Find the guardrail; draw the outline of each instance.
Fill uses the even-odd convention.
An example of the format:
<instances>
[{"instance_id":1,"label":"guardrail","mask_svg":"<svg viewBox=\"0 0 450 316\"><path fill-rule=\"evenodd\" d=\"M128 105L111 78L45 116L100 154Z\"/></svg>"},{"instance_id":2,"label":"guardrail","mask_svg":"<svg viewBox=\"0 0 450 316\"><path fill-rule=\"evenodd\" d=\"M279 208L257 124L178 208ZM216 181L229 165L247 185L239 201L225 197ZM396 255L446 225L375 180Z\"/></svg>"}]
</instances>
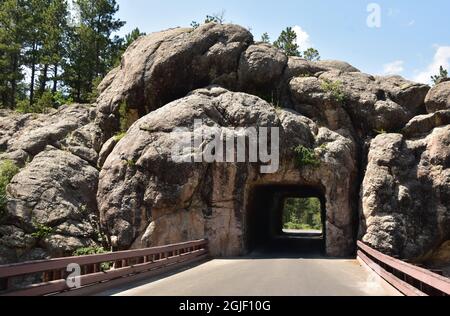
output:
<instances>
[{"instance_id":1,"label":"guardrail","mask_svg":"<svg viewBox=\"0 0 450 316\"><path fill-rule=\"evenodd\" d=\"M375 250L360 241L358 243L358 258L362 261L379 275L403 294L407 296L450 296L450 279L444 277L422 268L412 265L400 260L393 258Z\"/></svg>"},{"instance_id":2,"label":"guardrail","mask_svg":"<svg viewBox=\"0 0 450 316\"><path fill-rule=\"evenodd\" d=\"M159 247L135 250L115 252L95 255L62 258L5 265L0 266L0 278L4 285L0 290L0 296L39 296L76 291L101 285L114 280L121 280L122 284L135 275L153 276L174 268L204 259L208 256L207 239ZM36 284L28 285L24 287L17 287L13 285L13 281L25 277L30 277L38 280ZM67 268L76 265L80 270L80 275L69 280L78 282L76 288L70 287L68 281L74 271Z\"/></svg>"}]
</instances>

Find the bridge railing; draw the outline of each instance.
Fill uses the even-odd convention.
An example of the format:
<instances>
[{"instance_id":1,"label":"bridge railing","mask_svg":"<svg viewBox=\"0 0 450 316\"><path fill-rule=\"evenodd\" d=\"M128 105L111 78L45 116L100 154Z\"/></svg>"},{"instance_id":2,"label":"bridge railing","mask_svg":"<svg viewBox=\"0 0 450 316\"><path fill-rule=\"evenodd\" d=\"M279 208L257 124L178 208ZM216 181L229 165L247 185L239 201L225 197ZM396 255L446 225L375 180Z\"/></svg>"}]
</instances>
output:
<instances>
[{"instance_id":1,"label":"bridge railing","mask_svg":"<svg viewBox=\"0 0 450 316\"><path fill-rule=\"evenodd\" d=\"M208 240L199 240L189 242L151 248L107 253L103 254L61 258L5 265L0 266L0 279L3 285L0 289L0 295L35 296L46 295L78 290L110 281L127 278L140 274L153 275L157 273L163 273L170 268L198 261L208 256ZM29 285L14 285L14 283L23 284L28 278ZM77 268L80 276L73 276L74 271L77 275Z\"/></svg>"},{"instance_id":2,"label":"bridge railing","mask_svg":"<svg viewBox=\"0 0 450 316\"><path fill-rule=\"evenodd\" d=\"M450 279L444 277L427 270L388 256L367 246L359 240L358 245L358 258L361 260L379 275L403 294L407 296L450 296Z\"/></svg>"}]
</instances>

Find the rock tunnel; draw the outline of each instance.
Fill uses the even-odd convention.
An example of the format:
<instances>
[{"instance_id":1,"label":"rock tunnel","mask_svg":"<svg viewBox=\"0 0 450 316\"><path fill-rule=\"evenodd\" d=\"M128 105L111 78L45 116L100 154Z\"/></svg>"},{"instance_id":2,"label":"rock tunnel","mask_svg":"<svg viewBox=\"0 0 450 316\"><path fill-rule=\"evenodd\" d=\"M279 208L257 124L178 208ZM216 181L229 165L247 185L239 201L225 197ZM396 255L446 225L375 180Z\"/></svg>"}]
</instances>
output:
<instances>
[{"instance_id":1,"label":"rock tunnel","mask_svg":"<svg viewBox=\"0 0 450 316\"><path fill-rule=\"evenodd\" d=\"M298 185L271 185L269 184L256 186L251 190L247 205L247 213L245 232L245 245L248 252L261 249L268 250L287 250L300 253L322 254L326 254L327 228L326 200L323 188L310 186ZM283 229L283 218L284 201L289 198L316 198L320 201L322 228L322 233L301 232L295 233L286 233Z\"/></svg>"}]
</instances>

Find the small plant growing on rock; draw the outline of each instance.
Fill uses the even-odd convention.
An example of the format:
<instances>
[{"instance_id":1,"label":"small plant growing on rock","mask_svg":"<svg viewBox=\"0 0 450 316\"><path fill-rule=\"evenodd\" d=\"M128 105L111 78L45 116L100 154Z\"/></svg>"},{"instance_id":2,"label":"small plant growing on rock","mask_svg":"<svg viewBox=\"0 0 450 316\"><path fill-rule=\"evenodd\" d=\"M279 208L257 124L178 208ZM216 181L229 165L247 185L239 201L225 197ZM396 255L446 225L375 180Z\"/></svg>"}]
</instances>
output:
<instances>
[{"instance_id":1,"label":"small plant growing on rock","mask_svg":"<svg viewBox=\"0 0 450 316\"><path fill-rule=\"evenodd\" d=\"M325 80L322 82L321 89L325 92L326 92L330 93L332 97L335 101L339 103L343 103L345 100L346 96L343 90L341 81L337 81Z\"/></svg>"},{"instance_id":2,"label":"small plant growing on rock","mask_svg":"<svg viewBox=\"0 0 450 316\"><path fill-rule=\"evenodd\" d=\"M114 136L114 140L115 142L119 142L121 140L126 136L126 132L121 132L119 133Z\"/></svg>"},{"instance_id":3,"label":"small plant growing on rock","mask_svg":"<svg viewBox=\"0 0 450 316\"><path fill-rule=\"evenodd\" d=\"M379 130L374 130L374 132L378 135L387 134L387 131L383 129Z\"/></svg>"},{"instance_id":4,"label":"small plant growing on rock","mask_svg":"<svg viewBox=\"0 0 450 316\"><path fill-rule=\"evenodd\" d=\"M35 229L36 231L30 235L32 236L32 237L40 240L44 239L48 237L52 234L54 233L54 232L53 228L50 227L43 224L38 223L34 223Z\"/></svg>"},{"instance_id":5,"label":"small plant growing on rock","mask_svg":"<svg viewBox=\"0 0 450 316\"><path fill-rule=\"evenodd\" d=\"M316 154L314 150L300 145L294 148L295 156L295 162L297 167L299 168L307 166L317 167L320 166L321 162L319 158Z\"/></svg>"},{"instance_id":6,"label":"small plant growing on rock","mask_svg":"<svg viewBox=\"0 0 450 316\"><path fill-rule=\"evenodd\" d=\"M6 204L7 200L6 193L6 189L9 184L14 176L19 173L20 169L19 168L13 161L9 160L6 160L0 163L0 219L4 216L5 212Z\"/></svg>"}]
</instances>

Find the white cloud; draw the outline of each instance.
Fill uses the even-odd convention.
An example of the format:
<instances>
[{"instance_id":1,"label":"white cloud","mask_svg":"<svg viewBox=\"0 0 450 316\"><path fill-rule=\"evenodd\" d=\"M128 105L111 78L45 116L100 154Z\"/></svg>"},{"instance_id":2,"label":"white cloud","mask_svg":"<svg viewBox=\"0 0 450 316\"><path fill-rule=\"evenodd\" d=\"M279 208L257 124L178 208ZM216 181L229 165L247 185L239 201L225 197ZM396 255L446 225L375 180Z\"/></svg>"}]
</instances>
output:
<instances>
[{"instance_id":1,"label":"white cloud","mask_svg":"<svg viewBox=\"0 0 450 316\"><path fill-rule=\"evenodd\" d=\"M449 69L450 63L450 46L436 46L436 52L434 56L433 60L424 70L418 71L416 76L414 78L415 81L423 83L431 83L431 76L438 74L440 66L442 66L447 69Z\"/></svg>"},{"instance_id":2,"label":"white cloud","mask_svg":"<svg viewBox=\"0 0 450 316\"><path fill-rule=\"evenodd\" d=\"M301 27L297 25L293 27L293 29L297 35L297 43L300 47L301 50L305 50L311 47L313 47L312 43L310 41L310 35Z\"/></svg>"},{"instance_id":3,"label":"white cloud","mask_svg":"<svg viewBox=\"0 0 450 316\"><path fill-rule=\"evenodd\" d=\"M411 27L415 25L416 23L416 21L415 20L411 20L407 25L409 27Z\"/></svg>"},{"instance_id":4,"label":"white cloud","mask_svg":"<svg viewBox=\"0 0 450 316\"><path fill-rule=\"evenodd\" d=\"M400 60L398 60L384 65L383 68L383 74L388 75L393 75L402 73L404 70L404 61Z\"/></svg>"}]
</instances>

